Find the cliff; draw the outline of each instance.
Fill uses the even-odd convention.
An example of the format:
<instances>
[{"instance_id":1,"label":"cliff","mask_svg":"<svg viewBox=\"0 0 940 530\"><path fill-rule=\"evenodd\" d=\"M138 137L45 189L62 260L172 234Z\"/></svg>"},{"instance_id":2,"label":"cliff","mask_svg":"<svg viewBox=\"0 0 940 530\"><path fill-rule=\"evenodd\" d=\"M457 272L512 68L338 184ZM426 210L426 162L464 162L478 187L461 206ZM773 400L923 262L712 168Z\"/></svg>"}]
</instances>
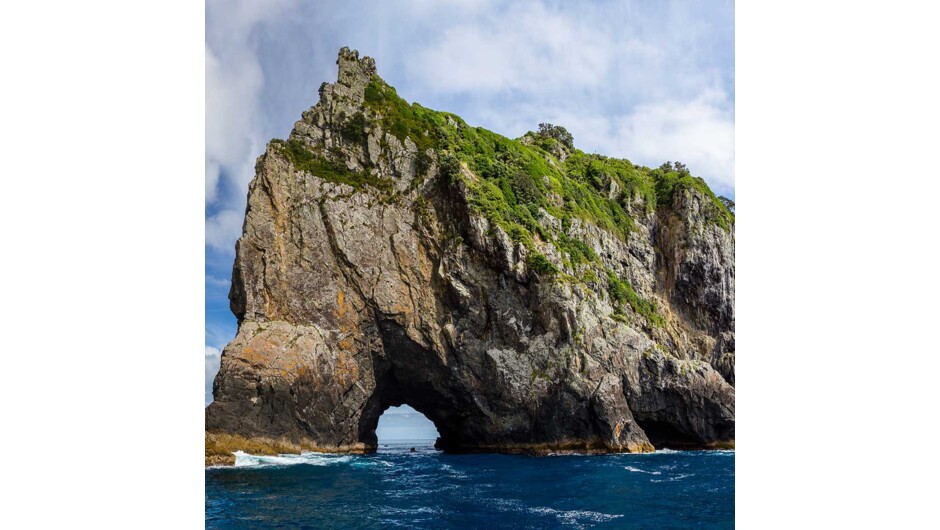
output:
<instances>
[{"instance_id":1,"label":"cliff","mask_svg":"<svg viewBox=\"0 0 940 530\"><path fill-rule=\"evenodd\" d=\"M384 409L407 403L433 420L441 436L437 446L450 451L540 452L566 450L597 452L650 451L655 447L706 447L734 445L734 216L703 182L684 171L642 168L627 161L582 153L555 127L512 140L467 124L457 116L407 103L377 75L374 60L344 48L340 53L338 82L321 85L319 103L303 113L287 141L273 140L257 162L241 238L237 243L230 300L240 325L236 337L224 350L211 404L206 411L207 461L224 462L231 450L369 452L376 448L375 427Z\"/></svg>"}]
</instances>

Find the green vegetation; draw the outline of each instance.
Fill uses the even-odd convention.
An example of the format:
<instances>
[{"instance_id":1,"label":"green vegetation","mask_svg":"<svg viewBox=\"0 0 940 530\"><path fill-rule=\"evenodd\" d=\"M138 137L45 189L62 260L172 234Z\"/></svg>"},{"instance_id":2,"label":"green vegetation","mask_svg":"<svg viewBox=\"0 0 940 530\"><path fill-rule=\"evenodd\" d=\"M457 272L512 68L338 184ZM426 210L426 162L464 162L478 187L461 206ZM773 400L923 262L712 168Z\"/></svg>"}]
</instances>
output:
<instances>
[{"instance_id":1,"label":"green vegetation","mask_svg":"<svg viewBox=\"0 0 940 530\"><path fill-rule=\"evenodd\" d=\"M433 220L432 211L432 207L429 201L423 196L419 196L414 200L413 208L422 224L426 227L430 225Z\"/></svg>"},{"instance_id":2,"label":"green vegetation","mask_svg":"<svg viewBox=\"0 0 940 530\"><path fill-rule=\"evenodd\" d=\"M365 186L370 186L386 193L391 193L394 189L394 184L391 180L374 176L368 169L357 172L349 170L343 162L328 159L311 151L304 143L298 140L283 141L278 139L271 142L278 147L290 160L293 166L298 169L309 173L330 182L346 184L351 186L357 190L361 190Z\"/></svg>"},{"instance_id":3,"label":"green vegetation","mask_svg":"<svg viewBox=\"0 0 940 530\"><path fill-rule=\"evenodd\" d=\"M536 379L540 379L548 382L552 382L553 378L543 371L542 370L532 369L530 376L530 382Z\"/></svg>"},{"instance_id":4,"label":"green vegetation","mask_svg":"<svg viewBox=\"0 0 940 530\"><path fill-rule=\"evenodd\" d=\"M730 199L723 196L719 196L718 198L733 214L735 209L735 205L734 201Z\"/></svg>"},{"instance_id":5,"label":"green vegetation","mask_svg":"<svg viewBox=\"0 0 940 530\"><path fill-rule=\"evenodd\" d=\"M529 132L515 141L480 127L471 127L458 116L408 103L377 75L364 88L365 110L344 118L339 133L345 142L362 145L367 141L366 129L379 126L403 143L410 140L418 149L415 165L417 176L411 187L417 189L436 161L443 181L451 183L462 181L469 191L469 204L494 226L503 230L513 241L529 248L528 268L551 281L573 281L591 284L601 283L606 269L594 250L572 232L575 219L598 226L625 242L640 220L660 208L671 208L677 193L695 191L706 197L706 219L728 231L734 223L733 202L715 196L702 179L692 176L685 163L667 162L655 169L634 165L631 161L586 153L575 148L572 135L562 126L540 123L537 132ZM300 141L279 142L280 146L296 167L330 181L348 184L358 189L369 185L391 196L394 190L391 180L375 177L368 169L354 173L345 167L345 154L337 147L320 154L311 151ZM620 309L628 305L656 327L664 322L654 303L640 297L628 283L607 272L610 295ZM432 205L420 197L413 202L419 223L432 223ZM564 271L537 250L545 243L554 245L559 251ZM554 221L547 223L546 215L560 221L560 231ZM472 174L461 173L461 165L469 169ZM626 319L619 309L614 318Z\"/></svg>"},{"instance_id":6,"label":"green vegetation","mask_svg":"<svg viewBox=\"0 0 940 530\"><path fill-rule=\"evenodd\" d=\"M445 153L440 156L440 172L447 182L453 183L458 178L460 167L460 163L455 156Z\"/></svg>"},{"instance_id":7,"label":"green vegetation","mask_svg":"<svg viewBox=\"0 0 940 530\"><path fill-rule=\"evenodd\" d=\"M374 76L366 87L364 95L367 106L381 116L381 123L382 127L403 142L409 137L421 151L425 151L429 148L438 148L440 144L439 131L446 123L444 116L447 114L427 109L417 104L411 105L399 96L394 88L388 85L379 76Z\"/></svg>"},{"instance_id":8,"label":"green vegetation","mask_svg":"<svg viewBox=\"0 0 940 530\"><path fill-rule=\"evenodd\" d=\"M519 243L532 247L534 233L560 247L556 236L545 231L538 221L543 211L559 219L576 217L599 226L622 239L635 229L634 214L654 211L659 204L671 204L673 192L686 188L693 188L705 193L715 205L711 212L714 222L728 230L734 216L700 179L692 177L684 164L667 162L657 170L639 167L626 160L585 153L574 148L572 136L564 127L547 123L539 124L538 133L528 133L520 140L512 140L480 127L470 127L458 116L425 108L418 104L409 104L378 76L374 76L364 90L366 104L382 127L403 142L409 138L422 152L417 162L419 176L428 170L431 161L424 152L430 148L442 155L442 172L453 179L458 175L456 162L464 163L480 180L467 183L473 197L472 205ZM557 157L560 144L568 154L563 163ZM573 262L581 262L578 256L572 256Z\"/></svg>"},{"instance_id":9,"label":"green vegetation","mask_svg":"<svg viewBox=\"0 0 940 530\"><path fill-rule=\"evenodd\" d=\"M546 275L551 276L558 273L560 270L543 255L533 251L529 256L527 262L530 269L541 275Z\"/></svg>"},{"instance_id":10,"label":"green vegetation","mask_svg":"<svg viewBox=\"0 0 940 530\"><path fill-rule=\"evenodd\" d=\"M620 204L628 204L635 199L640 199L649 213L657 207L656 182L649 173L638 168L627 160L610 158L600 155L589 155L579 151L575 151L564 162L569 175L574 176L581 181L590 183L595 190L611 189L611 183L615 184L620 190Z\"/></svg>"},{"instance_id":11,"label":"green vegetation","mask_svg":"<svg viewBox=\"0 0 940 530\"><path fill-rule=\"evenodd\" d=\"M425 151L420 151L417 156L415 163L416 175L421 176L425 176L430 168L433 161L430 155Z\"/></svg>"},{"instance_id":12,"label":"green vegetation","mask_svg":"<svg viewBox=\"0 0 940 530\"><path fill-rule=\"evenodd\" d=\"M657 312L657 308L655 303L639 296L628 281L620 279L611 271L607 271L608 287L608 291L612 301L617 309L614 314L614 318L620 321L625 321L622 310L624 304L629 304L634 311L645 318L649 323L655 327L662 327L664 324L664 318Z\"/></svg>"},{"instance_id":13,"label":"green vegetation","mask_svg":"<svg viewBox=\"0 0 940 530\"><path fill-rule=\"evenodd\" d=\"M576 267L580 264L598 262L599 260L594 250L589 245L578 239L570 238L564 231L555 242L555 246L562 252L567 255L567 265L571 267Z\"/></svg>"},{"instance_id":14,"label":"green vegetation","mask_svg":"<svg viewBox=\"0 0 940 530\"><path fill-rule=\"evenodd\" d=\"M457 176L455 162L464 162L483 182L468 182L474 199L472 203L494 224L501 227L516 241L531 246L533 233L540 233L544 239L550 239L537 222L541 209L558 218L569 214L597 224L623 238L634 226L622 203L607 197L605 191L595 187L606 179L585 180L577 176L569 178L565 167L547 151L548 142L565 141L567 132L561 127L543 124L546 136L539 137L543 147L509 139L482 128L469 127L460 117L427 109L417 104L408 105L394 90L375 75L365 89L365 101L384 128L400 140L411 139L422 152L429 148L451 154L450 166L441 165L445 175ZM418 160L419 174L428 167L429 161Z\"/></svg>"},{"instance_id":15,"label":"green vegetation","mask_svg":"<svg viewBox=\"0 0 940 530\"><path fill-rule=\"evenodd\" d=\"M364 145L367 139L367 134L365 130L369 124L362 112L358 112L348 119L342 124L340 132L342 137L351 143L359 145Z\"/></svg>"},{"instance_id":16,"label":"green vegetation","mask_svg":"<svg viewBox=\"0 0 940 530\"><path fill-rule=\"evenodd\" d=\"M656 183L656 200L658 204L667 205L671 204L675 193L684 190L696 190L709 199L706 214L709 221L717 224L727 231L734 223L734 215L725 203L713 193L706 183L701 178L693 176L686 171L681 173L676 171L664 172L662 167L650 172Z\"/></svg>"},{"instance_id":17,"label":"green vegetation","mask_svg":"<svg viewBox=\"0 0 940 530\"><path fill-rule=\"evenodd\" d=\"M577 165L559 162L551 154L539 147L503 137L482 128L473 128L459 122L456 127L452 127L442 137L455 157L481 179L467 183L473 197L472 204L494 224L501 227L516 240L528 246L532 245L532 234L538 234L543 240L554 241L554 235L547 232L538 221L544 212L558 219L576 217L604 228L622 239L635 227L623 203L608 197L608 192L597 188L598 178L594 183L578 174Z\"/></svg>"}]
</instances>

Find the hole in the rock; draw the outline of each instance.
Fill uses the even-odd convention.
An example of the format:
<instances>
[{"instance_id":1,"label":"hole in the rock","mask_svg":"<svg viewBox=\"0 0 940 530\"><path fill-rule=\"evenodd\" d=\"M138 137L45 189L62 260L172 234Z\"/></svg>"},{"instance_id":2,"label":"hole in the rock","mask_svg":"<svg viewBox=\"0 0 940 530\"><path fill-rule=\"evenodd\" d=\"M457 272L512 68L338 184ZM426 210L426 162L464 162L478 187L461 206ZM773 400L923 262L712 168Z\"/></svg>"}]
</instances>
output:
<instances>
[{"instance_id":1,"label":"hole in the rock","mask_svg":"<svg viewBox=\"0 0 940 530\"><path fill-rule=\"evenodd\" d=\"M432 447L439 436L439 433L434 424L426 416L407 405L390 407L381 415L375 432L378 439L378 451L415 447L427 449Z\"/></svg>"}]
</instances>

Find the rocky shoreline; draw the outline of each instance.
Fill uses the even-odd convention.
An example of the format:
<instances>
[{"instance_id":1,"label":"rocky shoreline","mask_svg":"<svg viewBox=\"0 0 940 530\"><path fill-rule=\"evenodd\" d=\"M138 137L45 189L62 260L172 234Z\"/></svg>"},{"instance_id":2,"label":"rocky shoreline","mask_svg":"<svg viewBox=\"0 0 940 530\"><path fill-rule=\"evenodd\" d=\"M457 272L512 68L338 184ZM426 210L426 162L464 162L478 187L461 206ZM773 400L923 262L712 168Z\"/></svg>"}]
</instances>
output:
<instances>
[{"instance_id":1,"label":"rocky shoreline","mask_svg":"<svg viewBox=\"0 0 940 530\"><path fill-rule=\"evenodd\" d=\"M298 445L286 440L248 439L236 436L230 436L206 433L206 444L205 467L219 467L234 466L236 460L234 452L239 450L255 455L266 455L271 456L309 452L331 454L370 454L376 452L376 448L368 448L363 445L340 447L322 447L305 444ZM564 455L595 455L616 454L599 441L593 444L575 441L570 443L515 445L517 446L496 446L464 448L454 451L436 447L450 453L459 454L499 453L538 457ZM735 449L734 442L719 442L703 447L683 448L689 450L714 449ZM619 452L626 453L647 453L657 451L652 445ZM684 449L681 447L670 447L669 449Z\"/></svg>"}]
</instances>

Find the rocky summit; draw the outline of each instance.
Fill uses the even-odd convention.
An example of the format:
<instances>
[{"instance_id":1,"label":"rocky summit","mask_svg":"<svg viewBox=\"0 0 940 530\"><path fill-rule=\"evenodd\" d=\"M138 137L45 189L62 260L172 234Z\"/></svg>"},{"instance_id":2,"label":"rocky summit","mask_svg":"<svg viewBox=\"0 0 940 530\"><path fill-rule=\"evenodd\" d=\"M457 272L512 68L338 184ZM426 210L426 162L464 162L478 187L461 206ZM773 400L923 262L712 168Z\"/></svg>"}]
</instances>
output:
<instances>
[{"instance_id":1,"label":"rocky summit","mask_svg":"<svg viewBox=\"0 0 940 530\"><path fill-rule=\"evenodd\" d=\"M344 48L339 52L337 82L320 86L318 103L303 113L287 140L272 140L257 161L233 270L230 304L239 321L238 334L224 350L206 416L206 463L232 462L231 452L374 452L378 419L388 407L408 404L432 420L440 433L436 446L451 452L644 452L659 447L725 447L734 445L734 216L727 204L681 164L651 168L578 150L563 127L546 124L516 140L465 123L459 116L408 103L378 76L374 60Z\"/></svg>"}]
</instances>

